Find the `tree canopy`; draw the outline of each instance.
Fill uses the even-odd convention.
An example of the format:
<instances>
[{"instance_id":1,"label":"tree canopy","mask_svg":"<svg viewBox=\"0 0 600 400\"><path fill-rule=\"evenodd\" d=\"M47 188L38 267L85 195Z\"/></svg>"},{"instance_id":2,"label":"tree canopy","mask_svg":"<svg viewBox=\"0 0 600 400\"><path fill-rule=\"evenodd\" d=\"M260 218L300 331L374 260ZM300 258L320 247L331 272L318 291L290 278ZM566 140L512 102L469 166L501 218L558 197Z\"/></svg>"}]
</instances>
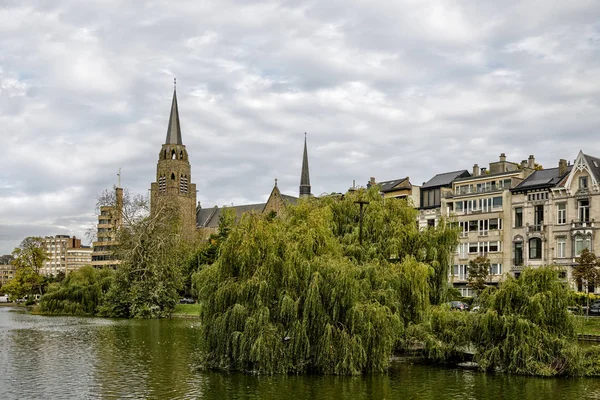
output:
<instances>
[{"instance_id":1,"label":"tree canopy","mask_svg":"<svg viewBox=\"0 0 600 400\"><path fill-rule=\"evenodd\" d=\"M333 374L354 374L385 369L405 327L422 319L427 310L431 297L438 299L443 291L439 282L446 284L449 256L457 241L457 232L443 225L437 230L419 232L415 224L416 212L403 200L382 198L374 188L348 194L342 198L306 199L276 218L266 215L248 214L232 229L220 249L220 255L212 265L203 268L194 276L202 307L200 315L203 328L203 364L209 368L267 373L292 373L313 372ZM358 242L358 199L369 200L364 215L364 237L362 247ZM446 274L443 278L435 276L440 271Z\"/></svg>"}]
</instances>

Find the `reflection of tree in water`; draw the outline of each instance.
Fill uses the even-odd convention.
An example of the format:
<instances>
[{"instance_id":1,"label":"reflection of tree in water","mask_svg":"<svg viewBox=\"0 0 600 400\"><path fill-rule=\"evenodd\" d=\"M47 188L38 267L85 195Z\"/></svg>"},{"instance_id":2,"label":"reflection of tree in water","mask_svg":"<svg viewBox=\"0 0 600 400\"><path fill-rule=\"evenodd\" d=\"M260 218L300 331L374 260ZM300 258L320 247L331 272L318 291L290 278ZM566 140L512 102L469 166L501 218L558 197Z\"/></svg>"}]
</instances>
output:
<instances>
[{"instance_id":1,"label":"reflection of tree in water","mask_svg":"<svg viewBox=\"0 0 600 400\"><path fill-rule=\"evenodd\" d=\"M99 361L95 377L101 381L102 396L121 398L125 397L178 398L195 393L199 382L192 378L196 375L191 368L192 361L191 356L196 350L197 335L193 332L197 321L181 320L121 320L110 326L103 328L99 336L98 345L103 350L98 353Z\"/></svg>"}]
</instances>

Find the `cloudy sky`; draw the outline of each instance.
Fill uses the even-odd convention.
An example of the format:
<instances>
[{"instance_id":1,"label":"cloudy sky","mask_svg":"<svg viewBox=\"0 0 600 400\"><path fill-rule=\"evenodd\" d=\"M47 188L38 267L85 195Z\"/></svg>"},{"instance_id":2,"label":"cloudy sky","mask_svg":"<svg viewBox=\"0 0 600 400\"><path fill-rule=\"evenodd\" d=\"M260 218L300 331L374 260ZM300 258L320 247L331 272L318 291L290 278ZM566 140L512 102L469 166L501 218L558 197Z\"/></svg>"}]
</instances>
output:
<instances>
[{"instance_id":1,"label":"cloudy sky","mask_svg":"<svg viewBox=\"0 0 600 400\"><path fill-rule=\"evenodd\" d=\"M97 195L117 183L117 169L122 168L122 185L137 193L145 193L155 179L157 156L165 137L174 79L176 76L183 140L188 149L199 200L205 206L265 201L277 177L283 193L298 194L304 132L308 133L312 193L344 192L354 181L364 186L371 175L379 181L408 176L417 185L438 173L488 164L505 151L509 160L520 161L532 153L544 167L556 167L559 158L574 159L579 149L600 157L600 7L597 0L549 1L463 1L441 0L379 1L154 1L0 0L0 254L9 253L25 236L65 234L82 236L93 220Z\"/></svg>"}]
</instances>

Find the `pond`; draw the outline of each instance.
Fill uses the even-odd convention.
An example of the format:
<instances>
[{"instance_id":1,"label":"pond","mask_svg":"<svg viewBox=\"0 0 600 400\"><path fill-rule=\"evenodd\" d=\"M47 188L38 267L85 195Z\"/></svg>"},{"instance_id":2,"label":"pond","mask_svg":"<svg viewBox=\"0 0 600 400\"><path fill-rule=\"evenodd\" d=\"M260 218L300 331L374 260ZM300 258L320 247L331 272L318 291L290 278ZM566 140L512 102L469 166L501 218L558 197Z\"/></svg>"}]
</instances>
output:
<instances>
[{"instance_id":1,"label":"pond","mask_svg":"<svg viewBox=\"0 0 600 400\"><path fill-rule=\"evenodd\" d=\"M600 379L585 378L569 379L548 379L501 375L423 365L404 361L395 362L388 373L354 377L316 376L257 376L199 371L194 367L194 355L198 347L198 320L119 320L95 318L51 317L32 315L18 308L0 307L0 398L5 399L142 398L171 399L402 399L564 399L568 398L587 399L600 398Z\"/></svg>"}]
</instances>

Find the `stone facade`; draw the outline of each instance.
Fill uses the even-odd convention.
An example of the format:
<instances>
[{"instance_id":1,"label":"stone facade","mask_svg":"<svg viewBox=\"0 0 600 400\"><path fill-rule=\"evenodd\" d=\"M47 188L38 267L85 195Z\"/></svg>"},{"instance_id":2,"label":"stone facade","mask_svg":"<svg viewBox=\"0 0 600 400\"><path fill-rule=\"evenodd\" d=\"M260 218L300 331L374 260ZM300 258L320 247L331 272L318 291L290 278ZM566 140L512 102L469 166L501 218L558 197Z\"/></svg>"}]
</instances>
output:
<instances>
[{"instance_id":1,"label":"stone facade","mask_svg":"<svg viewBox=\"0 0 600 400\"><path fill-rule=\"evenodd\" d=\"M463 295L471 295L472 291L467 285L467 267L470 261L480 256L488 257L491 264L489 283L496 284L501 280L504 273L510 270L511 262L510 249L511 237L511 216L512 194L510 189L516 187L534 172L535 159L531 155L528 161L524 161L520 164L506 161L506 156L502 154L499 162L490 163L489 174L484 168L483 173L476 164L471 176L452 180L452 192L441 199L441 209L446 216L455 216L460 232L460 242L454 257L450 280Z\"/></svg>"},{"instance_id":2,"label":"stone facade","mask_svg":"<svg viewBox=\"0 0 600 400\"><path fill-rule=\"evenodd\" d=\"M180 221L182 234L188 237L195 235L196 229L196 185L192 182L191 167L187 151L181 140L181 133L178 110L176 92L174 91L170 117L166 140L161 148L157 165L156 182L151 183L151 194L150 198L151 212L156 212L160 206L161 202L177 205L180 211Z\"/></svg>"}]
</instances>

